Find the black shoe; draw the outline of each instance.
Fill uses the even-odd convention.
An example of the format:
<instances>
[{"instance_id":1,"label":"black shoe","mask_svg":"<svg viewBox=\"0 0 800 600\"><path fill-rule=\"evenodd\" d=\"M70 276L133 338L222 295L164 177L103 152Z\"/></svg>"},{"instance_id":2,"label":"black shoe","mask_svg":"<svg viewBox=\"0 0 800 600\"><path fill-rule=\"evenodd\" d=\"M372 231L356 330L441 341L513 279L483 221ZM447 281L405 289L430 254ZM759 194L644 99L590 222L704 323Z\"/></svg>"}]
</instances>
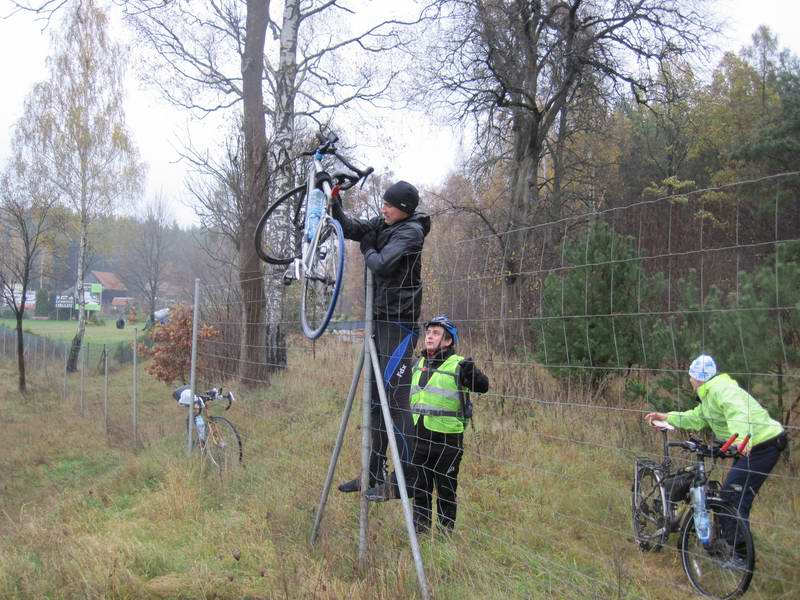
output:
<instances>
[{"instance_id":1,"label":"black shoe","mask_svg":"<svg viewBox=\"0 0 800 600\"><path fill-rule=\"evenodd\" d=\"M360 492L361 486L360 479L356 478L356 479L341 483L338 487L339 492L347 493Z\"/></svg>"}]
</instances>

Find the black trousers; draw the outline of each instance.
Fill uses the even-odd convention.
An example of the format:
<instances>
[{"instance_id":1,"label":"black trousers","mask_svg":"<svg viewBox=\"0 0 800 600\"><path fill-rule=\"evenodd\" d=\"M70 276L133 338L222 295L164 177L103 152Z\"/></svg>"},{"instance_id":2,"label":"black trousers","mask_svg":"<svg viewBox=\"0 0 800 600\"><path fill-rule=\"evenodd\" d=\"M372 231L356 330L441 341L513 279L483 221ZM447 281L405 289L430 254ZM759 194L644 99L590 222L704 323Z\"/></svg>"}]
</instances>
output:
<instances>
[{"instance_id":1,"label":"black trousers","mask_svg":"<svg viewBox=\"0 0 800 600\"><path fill-rule=\"evenodd\" d=\"M414 429L415 440L410 477L414 503L414 524L419 533L431 528L433 490L437 492L437 512L439 525L446 530L453 530L457 514L457 491L459 467L463 453L463 434L433 432L424 427L424 418L420 417Z\"/></svg>"},{"instance_id":2,"label":"black trousers","mask_svg":"<svg viewBox=\"0 0 800 600\"><path fill-rule=\"evenodd\" d=\"M773 469L786 445L785 433L777 438L754 447L748 456L741 456L735 460L723 484L723 490L726 494L727 499L736 507L739 517L737 523L730 519L721 519L721 523L725 531L725 536L738 550L742 552L742 545L737 538L737 533L742 527L749 528L749 517L753 502L759 490Z\"/></svg>"},{"instance_id":3,"label":"black trousers","mask_svg":"<svg viewBox=\"0 0 800 600\"><path fill-rule=\"evenodd\" d=\"M782 448L778 445L770 442L754 447L749 455L740 457L735 460L723 484L723 490L728 490L728 498L737 508L740 517L747 523L753 502L759 490L776 464L780 456Z\"/></svg>"},{"instance_id":4,"label":"black trousers","mask_svg":"<svg viewBox=\"0 0 800 600\"><path fill-rule=\"evenodd\" d=\"M411 439L413 426L410 410L410 388L413 362L418 333L414 323L375 320L373 335L382 373L373 373L371 404L371 443L369 483L371 487L378 483L384 483L388 442L387 430L384 424L376 381L378 376L382 379L386 390L395 438L405 473L409 469L412 447Z\"/></svg>"}]
</instances>

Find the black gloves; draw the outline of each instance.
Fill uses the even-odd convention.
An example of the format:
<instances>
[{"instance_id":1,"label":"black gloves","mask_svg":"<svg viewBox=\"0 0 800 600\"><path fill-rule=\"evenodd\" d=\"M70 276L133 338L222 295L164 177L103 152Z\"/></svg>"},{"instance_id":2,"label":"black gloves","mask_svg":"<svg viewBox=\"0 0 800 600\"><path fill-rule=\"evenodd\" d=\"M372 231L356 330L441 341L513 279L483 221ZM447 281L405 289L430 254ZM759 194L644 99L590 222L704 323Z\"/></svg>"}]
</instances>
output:
<instances>
[{"instance_id":1,"label":"black gloves","mask_svg":"<svg viewBox=\"0 0 800 600\"><path fill-rule=\"evenodd\" d=\"M377 239L377 232L373 230L364 234L360 241L360 247L362 254L366 255L369 250L374 250L376 245Z\"/></svg>"},{"instance_id":2,"label":"black gloves","mask_svg":"<svg viewBox=\"0 0 800 600\"><path fill-rule=\"evenodd\" d=\"M471 356L462 360L459 366L460 370L460 374L461 382L465 384L471 383L474 377L475 363Z\"/></svg>"}]
</instances>

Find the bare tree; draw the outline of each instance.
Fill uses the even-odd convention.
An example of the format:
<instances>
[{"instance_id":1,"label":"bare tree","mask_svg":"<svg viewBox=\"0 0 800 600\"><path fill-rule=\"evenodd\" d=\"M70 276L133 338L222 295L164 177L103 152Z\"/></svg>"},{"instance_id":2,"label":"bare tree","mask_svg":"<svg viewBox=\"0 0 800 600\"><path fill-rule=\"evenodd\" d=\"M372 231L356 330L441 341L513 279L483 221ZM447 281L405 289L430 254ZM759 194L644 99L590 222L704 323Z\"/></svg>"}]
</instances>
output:
<instances>
[{"instance_id":1,"label":"bare tree","mask_svg":"<svg viewBox=\"0 0 800 600\"><path fill-rule=\"evenodd\" d=\"M164 261L170 245L169 227L170 218L165 199L158 195L146 204L144 218L136 222L133 229L134 236L126 249L123 264L123 271L126 283L145 300L150 321L154 323L156 306L164 280Z\"/></svg>"},{"instance_id":2,"label":"bare tree","mask_svg":"<svg viewBox=\"0 0 800 600\"><path fill-rule=\"evenodd\" d=\"M15 159L0 182L0 298L13 312L16 322L16 343L18 374L18 388L21 393L26 391L26 369L24 355L24 338L22 324L26 308L26 299L30 288L35 265L47 240L53 223L50 213L58 198L45 179L38 173L35 152L15 135Z\"/></svg>"},{"instance_id":3,"label":"bare tree","mask_svg":"<svg viewBox=\"0 0 800 600\"><path fill-rule=\"evenodd\" d=\"M373 66L377 61L342 59L360 52L363 58L408 43L399 33L409 23L387 19L353 34L347 33L347 22L352 12L344 0L284 0L280 3L225 0L209 2L204 12L181 2L139 1L126 4L126 10L141 37L154 52L154 63L171 67L168 77L163 77L163 67L153 81L171 102L197 112L212 112L242 104L242 117L241 187L216 199L236 200L237 218L217 220L238 225L239 231L228 231L239 247L240 287L244 305L241 368L256 369L258 365L286 364L280 325L284 291L280 270L270 269L265 282L254 247L253 231L274 190L288 190L296 184L295 149L300 119L324 123L336 109L354 102L370 102L383 95L397 71ZM243 380L264 380L265 372L240 373ZM219 169L212 168L212 178L218 182ZM210 203L200 203L207 215ZM217 193L204 196L210 201ZM272 8L280 17L271 17Z\"/></svg>"},{"instance_id":4,"label":"bare tree","mask_svg":"<svg viewBox=\"0 0 800 600\"><path fill-rule=\"evenodd\" d=\"M75 370L85 330L86 314L83 290L88 256L90 226L101 216L107 213L124 198L130 197L137 191L143 169L125 126L122 48L108 37L108 15L91 0L86 0L69 6L65 13L64 27L54 39L54 53L49 60L49 79L37 85L26 103L24 120L30 127L24 134L31 144L36 144L44 165L43 173L58 191L61 200L77 214L79 246L77 275L75 287L79 313L78 328L72 342L67 368L70 372Z\"/></svg>"},{"instance_id":5,"label":"bare tree","mask_svg":"<svg viewBox=\"0 0 800 600\"><path fill-rule=\"evenodd\" d=\"M460 120L474 122L479 139L487 139L508 166L507 200L502 222L496 222L506 274L503 314L507 314L521 290L520 256L529 224L561 218L561 207L555 195L542 193L548 176L542 164L548 154L548 142L556 139L561 117L567 119L565 109L574 105L582 87L588 84L610 92L630 91L638 101L647 101L653 80L649 72L659 63L703 51L712 25L696 0L580 0L558 1L499 0L441 0L435 3L442 12L427 52L433 58L428 87L436 93L428 99L455 111Z\"/></svg>"}]
</instances>

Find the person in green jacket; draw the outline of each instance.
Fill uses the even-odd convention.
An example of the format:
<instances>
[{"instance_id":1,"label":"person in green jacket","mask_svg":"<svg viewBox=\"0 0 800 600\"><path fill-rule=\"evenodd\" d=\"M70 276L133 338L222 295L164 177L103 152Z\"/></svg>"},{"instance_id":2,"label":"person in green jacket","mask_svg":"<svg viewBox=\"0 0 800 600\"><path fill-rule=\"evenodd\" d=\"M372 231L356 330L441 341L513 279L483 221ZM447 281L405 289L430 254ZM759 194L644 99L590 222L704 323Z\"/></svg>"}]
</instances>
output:
<instances>
[{"instance_id":1,"label":"person in green jacket","mask_svg":"<svg viewBox=\"0 0 800 600\"><path fill-rule=\"evenodd\" d=\"M699 402L695 408L686 411L652 412L645 415L645 419L650 425L655 420L665 421L676 427L691 430L710 428L717 439L725 440L735 433L741 441L738 446L740 454L735 460L723 484L723 489L728 490L728 497L737 507L739 515L745 523L749 523L749 515L755 497L777 462L781 453L787 447L787 436L781 424L772 418L766 410L728 374L718 372L714 359L707 355L700 355L691 364L689 370L690 382ZM748 443L743 443L746 436L750 436Z\"/></svg>"}]
</instances>

